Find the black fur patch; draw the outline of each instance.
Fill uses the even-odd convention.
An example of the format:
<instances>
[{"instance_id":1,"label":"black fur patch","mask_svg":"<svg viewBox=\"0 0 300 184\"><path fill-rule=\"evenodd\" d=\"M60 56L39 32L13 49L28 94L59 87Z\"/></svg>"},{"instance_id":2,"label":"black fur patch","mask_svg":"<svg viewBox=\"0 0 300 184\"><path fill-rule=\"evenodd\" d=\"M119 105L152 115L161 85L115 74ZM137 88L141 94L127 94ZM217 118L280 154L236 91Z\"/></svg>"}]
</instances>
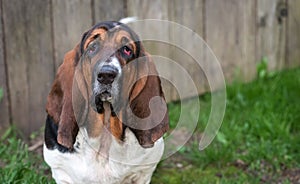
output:
<instances>
[{"instance_id":1,"label":"black fur patch","mask_svg":"<svg viewBox=\"0 0 300 184\"><path fill-rule=\"evenodd\" d=\"M57 125L52 118L48 115L47 116L45 128L45 135L44 135L46 147L51 150L57 149L61 152L64 153L68 152L71 153L75 151L72 149L68 149L68 148L61 145L57 142L57 133L58 127Z\"/></svg>"}]
</instances>

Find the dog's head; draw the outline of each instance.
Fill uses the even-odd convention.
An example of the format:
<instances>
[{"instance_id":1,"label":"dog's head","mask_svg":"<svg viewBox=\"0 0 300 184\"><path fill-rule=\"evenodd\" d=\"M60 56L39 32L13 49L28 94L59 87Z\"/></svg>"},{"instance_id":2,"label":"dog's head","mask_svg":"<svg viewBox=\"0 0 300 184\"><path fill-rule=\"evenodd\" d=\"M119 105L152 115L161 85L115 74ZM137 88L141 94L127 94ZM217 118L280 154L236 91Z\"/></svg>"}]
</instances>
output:
<instances>
[{"instance_id":1,"label":"dog's head","mask_svg":"<svg viewBox=\"0 0 300 184\"><path fill-rule=\"evenodd\" d=\"M137 34L132 31L128 26L118 22L102 22L94 26L89 30L83 34L81 41L73 50L66 54L64 61L59 69L51 91L48 97L47 112L54 120L58 125L58 134L57 139L59 143L66 147L71 148L75 140L79 126L83 126L88 120L89 124L89 136L96 137L101 131L97 129L103 128L104 119L103 115L105 110L103 103L109 103L112 111L110 121L109 129L116 138L122 139L125 127L129 127L134 132L141 146L146 147L150 147L168 130L168 116L159 77L154 64L149 54L145 52ZM157 99L151 104L152 97L161 97ZM133 126L138 124L144 124L141 126Z\"/></svg>"},{"instance_id":2,"label":"dog's head","mask_svg":"<svg viewBox=\"0 0 300 184\"><path fill-rule=\"evenodd\" d=\"M124 82L130 82L128 81L124 81L123 69L128 63L138 58L146 56L145 54L138 37L130 28L125 25L118 22L104 22L94 26L91 30L87 31L83 36L80 46L80 50L82 54L81 61L81 65L90 65L84 70L90 71L88 84L89 82L91 84L92 92L91 100L93 108L101 114L103 110L102 103L107 101L116 105L120 102L122 86L124 85Z\"/></svg>"}]
</instances>

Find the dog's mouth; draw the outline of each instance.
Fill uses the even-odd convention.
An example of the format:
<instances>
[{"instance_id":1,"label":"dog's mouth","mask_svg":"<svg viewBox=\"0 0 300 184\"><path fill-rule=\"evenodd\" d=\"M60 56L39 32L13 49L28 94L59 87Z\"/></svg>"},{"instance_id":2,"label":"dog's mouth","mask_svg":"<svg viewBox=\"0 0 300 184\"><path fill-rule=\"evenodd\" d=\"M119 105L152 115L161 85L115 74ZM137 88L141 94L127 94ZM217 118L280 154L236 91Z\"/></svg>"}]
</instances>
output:
<instances>
[{"instance_id":1,"label":"dog's mouth","mask_svg":"<svg viewBox=\"0 0 300 184\"><path fill-rule=\"evenodd\" d=\"M101 84L99 88L101 90L98 90L95 94L95 98L97 98L103 102L109 102L111 103L113 97L112 96L112 86L111 84L107 85ZM96 99L94 99L96 100L98 100Z\"/></svg>"},{"instance_id":2,"label":"dog's mouth","mask_svg":"<svg viewBox=\"0 0 300 184\"><path fill-rule=\"evenodd\" d=\"M101 101L104 102L110 102L111 104L112 100L112 97L111 92L107 91L105 91L103 92L98 95L98 99L99 97Z\"/></svg>"},{"instance_id":3,"label":"dog's mouth","mask_svg":"<svg viewBox=\"0 0 300 184\"><path fill-rule=\"evenodd\" d=\"M105 88L103 89L99 92L93 95L94 97L94 102L94 106L93 106L95 110L99 113L103 113L104 110L103 105L104 102L112 103L113 97L111 92L111 88Z\"/></svg>"}]
</instances>

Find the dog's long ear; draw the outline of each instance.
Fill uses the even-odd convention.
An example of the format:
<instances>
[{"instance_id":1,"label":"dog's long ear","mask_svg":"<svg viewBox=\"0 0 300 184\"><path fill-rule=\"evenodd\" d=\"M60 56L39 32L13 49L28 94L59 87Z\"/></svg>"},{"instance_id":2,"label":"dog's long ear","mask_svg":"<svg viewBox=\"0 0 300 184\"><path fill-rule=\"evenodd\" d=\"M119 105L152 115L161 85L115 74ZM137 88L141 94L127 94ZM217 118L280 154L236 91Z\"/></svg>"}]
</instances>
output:
<instances>
[{"instance_id":1,"label":"dog's long ear","mask_svg":"<svg viewBox=\"0 0 300 184\"><path fill-rule=\"evenodd\" d=\"M74 49L65 54L64 60L62 64L59 68L56 75L52 88L48 96L47 101L46 110L48 114L54 121L58 125L57 138L57 142L62 145L70 149L72 148L75 141L76 136L78 132L78 126L75 117L72 105L72 88L75 69L76 65L79 61L80 57L80 51L78 44Z\"/></svg>"},{"instance_id":2,"label":"dog's long ear","mask_svg":"<svg viewBox=\"0 0 300 184\"><path fill-rule=\"evenodd\" d=\"M129 127L133 132L137 138L141 146L146 148L154 146L155 141L162 137L165 132L169 129L169 121L167 108L158 73L150 55L141 48L140 58L137 59L133 64L129 64L129 70L124 74L132 77L126 79L130 85L128 95L129 93L128 105L129 107L126 113L126 122ZM129 83L133 82L133 84Z\"/></svg>"}]
</instances>

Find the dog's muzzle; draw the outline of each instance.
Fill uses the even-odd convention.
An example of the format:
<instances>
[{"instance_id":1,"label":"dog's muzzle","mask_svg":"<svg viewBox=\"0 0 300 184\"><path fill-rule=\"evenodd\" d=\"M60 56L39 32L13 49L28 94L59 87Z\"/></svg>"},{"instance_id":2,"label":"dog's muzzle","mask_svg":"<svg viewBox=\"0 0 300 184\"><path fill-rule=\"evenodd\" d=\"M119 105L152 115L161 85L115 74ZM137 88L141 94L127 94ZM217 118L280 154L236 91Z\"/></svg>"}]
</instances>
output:
<instances>
[{"instance_id":1,"label":"dog's muzzle","mask_svg":"<svg viewBox=\"0 0 300 184\"><path fill-rule=\"evenodd\" d=\"M117 101L120 87L120 78L122 70L121 67L119 60L114 56L110 56L107 60L103 62L99 61L99 64L94 67L93 88L92 105L97 112L101 111L103 108L103 102L106 102L113 103Z\"/></svg>"},{"instance_id":2,"label":"dog's muzzle","mask_svg":"<svg viewBox=\"0 0 300 184\"><path fill-rule=\"evenodd\" d=\"M106 101L111 102L112 98L111 93L112 88L112 84L118 74L118 70L116 67L108 65L104 65L100 70L98 74L97 75L97 81L99 82L100 86L100 91L99 95L98 95L101 100L102 101Z\"/></svg>"}]
</instances>

